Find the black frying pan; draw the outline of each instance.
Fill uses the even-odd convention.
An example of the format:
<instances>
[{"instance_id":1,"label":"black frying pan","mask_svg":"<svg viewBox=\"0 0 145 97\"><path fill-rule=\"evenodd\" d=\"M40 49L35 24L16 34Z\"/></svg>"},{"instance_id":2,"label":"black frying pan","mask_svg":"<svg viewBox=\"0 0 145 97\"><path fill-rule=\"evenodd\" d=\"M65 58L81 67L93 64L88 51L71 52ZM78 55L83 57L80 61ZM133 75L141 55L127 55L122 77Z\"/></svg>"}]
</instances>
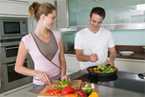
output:
<instances>
[{"instance_id":1,"label":"black frying pan","mask_svg":"<svg viewBox=\"0 0 145 97\"><path fill-rule=\"evenodd\" d=\"M91 69L96 67L98 66L92 66L87 68L89 78L93 80L96 79L94 80L103 81L110 81L118 79L117 78L117 74L118 70L114 67L115 71L114 69L114 72L106 73L99 73L91 71Z\"/></svg>"}]
</instances>

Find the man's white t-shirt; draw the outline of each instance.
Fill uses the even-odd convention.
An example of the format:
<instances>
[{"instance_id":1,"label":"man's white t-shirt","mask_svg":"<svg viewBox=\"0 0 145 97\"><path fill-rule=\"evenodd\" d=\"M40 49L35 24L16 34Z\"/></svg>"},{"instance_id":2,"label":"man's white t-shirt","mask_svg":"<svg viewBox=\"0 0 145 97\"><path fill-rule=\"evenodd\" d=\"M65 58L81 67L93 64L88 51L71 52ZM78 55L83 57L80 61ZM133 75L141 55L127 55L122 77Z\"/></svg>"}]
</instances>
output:
<instances>
[{"instance_id":1,"label":"man's white t-shirt","mask_svg":"<svg viewBox=\"0 0 145 97\"><path fill-rule=\"evenodd\" d=\"M91 32L89 28L84 28L86 29L83 29L76 33L75 40L75 49L79 49L83 50L83 54L86 55L97 54L98 58L99 59L95 62L80 62L80 67L81 69L85 69L90 66L105 64L107 60L108 52L108 48L111 48L115 46L114 42L113 41L111 32L107 30L104 28L100 28L98 32L94 33L95 32Z\"/></svg>"}]
</instances>

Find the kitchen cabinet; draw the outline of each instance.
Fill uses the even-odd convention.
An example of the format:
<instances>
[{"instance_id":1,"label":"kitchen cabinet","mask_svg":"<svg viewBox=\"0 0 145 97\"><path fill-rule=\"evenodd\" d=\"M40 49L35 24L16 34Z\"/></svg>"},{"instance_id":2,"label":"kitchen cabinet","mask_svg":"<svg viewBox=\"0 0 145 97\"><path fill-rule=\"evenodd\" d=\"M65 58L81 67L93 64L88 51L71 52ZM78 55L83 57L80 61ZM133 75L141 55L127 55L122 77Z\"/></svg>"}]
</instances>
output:
<instances>
[{"instance_id":1,"label":"kitchen cabinet","mask_svg":"<svg viewBox=\"0 0 145 97\"><path fill-rule=\"evenodd\" d=\"M68 7L67 9L68 3L67 5L68 0L57 0L57 27L59 28L63 28L68 26L69 24L68 18L69 20L68 11ZM76 0L71 0L74 1Z\"/></svg>"},{"instance_id":2,"label":"kitchen cabinet","mask_svg":"<svg viewBox=\"0 0 145 97\"><path fill-rule=\"evenodd\" d=\"M24 2L28 2L30 0L10 0L8 1L13 1Z\"/></svg>"},{"instance_id":3,"label":"kitchen cabinet","mask_svg":"<svg viewBox=\"0 0 145 97\"><path fill-rule=\"evenodd\" d=\"M10 17L14 16L12 17L27 17L28 15L28 8L31 3L35 1L42 2L49 2L53 4L54 4L54 1L56 0L40 0L42 1L38 0L1 0L0 5L0 16L5 16Z\"/></svg>"},{"instance_id":4,"label":"kitchen cabinet","mask_svg":"<svg viewBox=\"0 0 145 97\"><path fill-rule=\"evenodd\" d=\"M145 60L141 60L129 59L117 58L115 61L115 63L117 67L120 71L130 72L133 73L141 73L145 72Z\"/></svg>"},{"instance_id":5,"label":"kitchen cabinet","mask_svg":"<svg viewBox=\"0 0 145 97\"><path fill-rule=\"evenodd\" d=\"M41 3L44 2L48 2L53 4L56 0L18 0L21 1L29 1L30 3L33 2L37 2Z\"/></svg>"},{"instance_id":6,"label":"kitchen cabinet","mask_svg":"<svg viewBox=\"0 0 145 97\"><path fill-rule=\"evenodd\" d=\"M65 56L67 67L67 74L71 74L80 70L79 63L77 60L75 55L73 54L65 54Z\"/></svg>"},{"instance_id":7,"label":"kitchen cabinet","mask_svg":"<svg viewBox=\"0 0 145 97\"><path fill-rule=\"evenodd\" d=\"M22 1L24 2L20 1L8 0L1 0L0 5L0 16L4 16L11 17L9 16L13 17L11 16L20 17L27 17L28 13L27 9L29 5L29 3L25 1L26 2Z\"/></svg>"}]
</instances>

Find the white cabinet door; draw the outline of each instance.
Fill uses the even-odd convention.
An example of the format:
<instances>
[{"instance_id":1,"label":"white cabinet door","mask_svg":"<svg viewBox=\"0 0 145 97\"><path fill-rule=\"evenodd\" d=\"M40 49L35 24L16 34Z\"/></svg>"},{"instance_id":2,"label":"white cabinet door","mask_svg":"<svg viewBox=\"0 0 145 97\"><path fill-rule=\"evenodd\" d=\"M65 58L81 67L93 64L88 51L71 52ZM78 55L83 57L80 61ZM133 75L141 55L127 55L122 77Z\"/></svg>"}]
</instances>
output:
<instances>
[{"instance_id":1,"label":"white cabinet door","mask_svg":"<svg viewBox=\"0 0 145 97\"><path fill-rule=\"evenodd\" d=\"M65 56L67 67L67 73L70 74L76 72L80 70L79 63L76 58L75 55L71 54L65 54Z\"/></svg>"},{"instance_id":2,"label":"white cabinet door","mask_svg":"<svg viewBox=\"0 0 145 97\"><path fill-rule=\"evenodd\" d=\"M129 59L125 59L117 58L115 61L115 63L117 67L120 71L124 71L128 72L137 73L145 72L145 60L141 60Z\"/></svg>"},{"instance_id":3,"label":"white cabinet door","mask_svg":"<svg viewBox=\"0 0 145 97\"><path fill-rule=\"evenodd\" d=\"M55 3L53 2L57 0L28 0L30 2L37 2L41 3L44 2L48 2L53 4ZM21 1L23 0L19 0ZM25 0L25 1L26 1L26 0Z\"/></svg>"},{"instance_id":4,"label":"white cabinet door","mask_svg":"<svg viewBox=\"0 0 145 97\"><path fill-rule=\"evenodd\" d=\"M3 16L27 16L28 15L28 11L27 11L29 4L28 2L17 1L11 0L1 0L0 5L0 15Z\"/></svg>"}]
</instances>

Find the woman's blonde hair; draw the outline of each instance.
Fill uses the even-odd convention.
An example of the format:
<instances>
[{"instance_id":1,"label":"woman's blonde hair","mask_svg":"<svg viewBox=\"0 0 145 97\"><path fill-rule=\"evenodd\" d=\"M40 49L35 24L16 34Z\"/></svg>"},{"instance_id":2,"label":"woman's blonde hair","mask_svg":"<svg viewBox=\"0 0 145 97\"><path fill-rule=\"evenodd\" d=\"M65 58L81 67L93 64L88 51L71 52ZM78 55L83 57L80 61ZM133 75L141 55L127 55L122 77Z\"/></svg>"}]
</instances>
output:
<instances>
[{"instance_id":1,"label":"woman's blonde hair","mask_svg":"<svg viewBox=\"0 0 145 97\"><path fill-rule=\"evenodd\" d=\"M56 10L55 6L49 3L42 3L34 2L29 6L29 10L28 8L29 12L30 17L31 16L35 16L33 17L38 21L41 15L43 14L47 16L50 12L51 13Z\"/></svg>"}]
</instances>

